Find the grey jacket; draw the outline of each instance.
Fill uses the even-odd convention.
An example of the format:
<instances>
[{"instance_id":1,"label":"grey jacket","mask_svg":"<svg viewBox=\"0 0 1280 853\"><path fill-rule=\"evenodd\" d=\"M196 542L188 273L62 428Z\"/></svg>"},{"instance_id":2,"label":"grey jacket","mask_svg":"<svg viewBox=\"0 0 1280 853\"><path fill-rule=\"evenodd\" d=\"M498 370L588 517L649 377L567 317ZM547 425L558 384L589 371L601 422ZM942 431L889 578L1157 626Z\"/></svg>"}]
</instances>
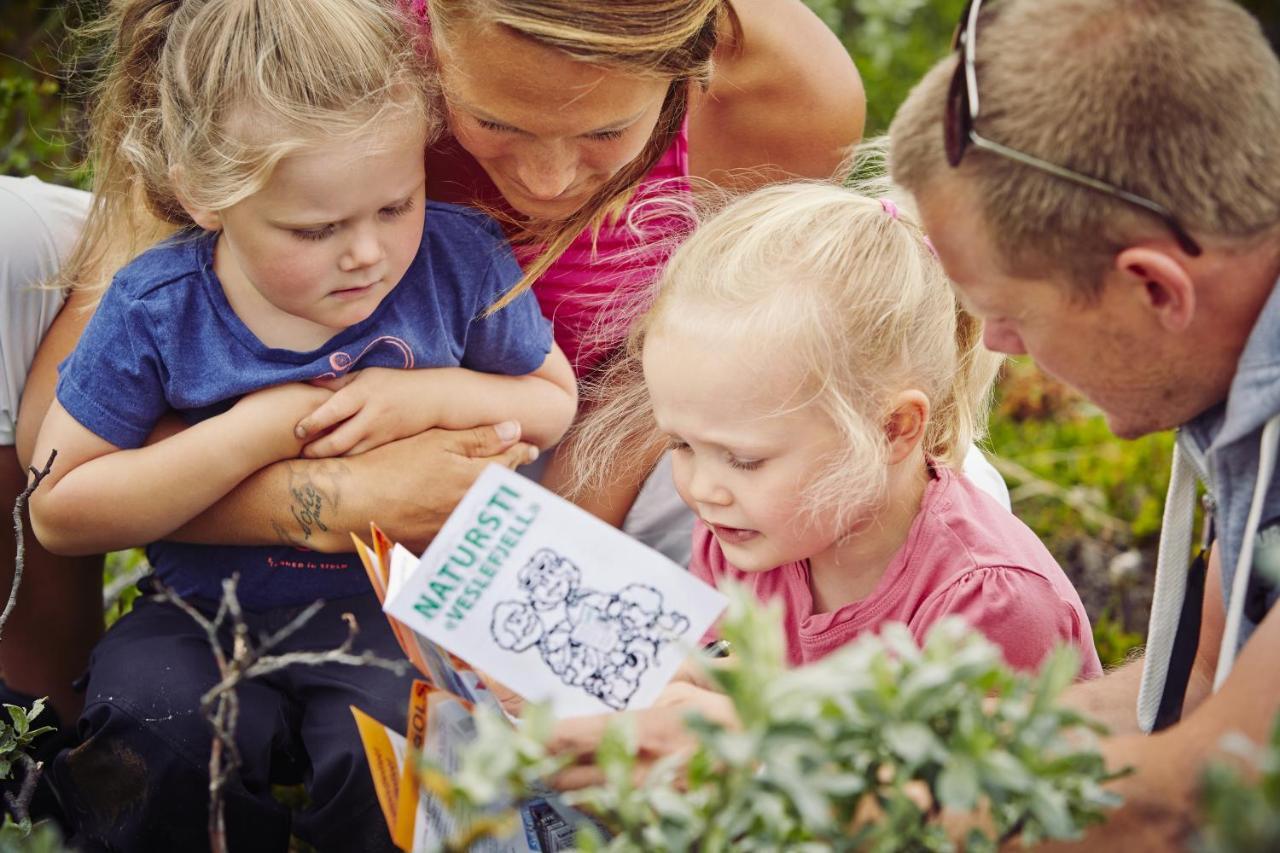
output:
<instances>
[{"instance_id":1,"label":"grey jacket","mask_svg":"<svg viewBox=\"0 0 1280 853\"><path fill-rule=\"evenodd\" d=\"M1178 439L1206 480L1213 503L1221 564L1224 600L1228 603L1246 533L1246 523L1254 500L1262 449L1262 433L1266 422L1280 414L1280 281L1276 284L1247 340L1226 403L1186 424ZM1237 645L1243 646L1263 614L1273 606L1280 595L1280 584L1269 571L1254 571ZM1274 555L1280 532L1280 476L1272 476L1261 505L1259 542L1252 563L1255 568Z\"/></svg>"}]
</instances>

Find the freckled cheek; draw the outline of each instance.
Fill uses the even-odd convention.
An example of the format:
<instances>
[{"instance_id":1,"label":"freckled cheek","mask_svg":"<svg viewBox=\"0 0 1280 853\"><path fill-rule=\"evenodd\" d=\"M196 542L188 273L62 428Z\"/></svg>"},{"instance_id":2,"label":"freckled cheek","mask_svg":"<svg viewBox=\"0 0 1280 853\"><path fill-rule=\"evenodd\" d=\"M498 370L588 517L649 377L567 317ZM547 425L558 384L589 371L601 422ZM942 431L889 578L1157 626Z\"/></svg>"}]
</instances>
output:
<instances>
[{"instance_id":1,"label":"freckled cheek","mask_svg":"<svg viewBox=\"0 0 1280 853\"><path fill-rule=\"evenodd\" d=\"M329 277L327 270L317 263L311 253L297 252L290 255L276 254L256 266L253 276L260 288L268 287L277 299L288 301L310 297L322 291Z\"/></svg>"},{"instance_id":2,"label":"freckled cheek","mask_svg":"<svg viewBox=\"0 0 1280 853\"><path fill-rule=\"evenodd\" d=\"M482 163L503 159L510 156L512 144L511 140L501 135L468 127L461 123L456 123L454 127L454 135L461 146L478 161Z\"/></svg>"},{"instance_id":3,"label":"freckled cheek","mask_svg":"<svg viewBox=\"0 0 1280 853\"><path fill-rule=\"evenodd\" d=\"M642 153L647 140L642 138L638 143L630 141L625 143L620 142L613 145L597 145L582 152L579 159L581 170L586 171L595 176L602 182L622 170Z\"/></svg>"}]
</instances>

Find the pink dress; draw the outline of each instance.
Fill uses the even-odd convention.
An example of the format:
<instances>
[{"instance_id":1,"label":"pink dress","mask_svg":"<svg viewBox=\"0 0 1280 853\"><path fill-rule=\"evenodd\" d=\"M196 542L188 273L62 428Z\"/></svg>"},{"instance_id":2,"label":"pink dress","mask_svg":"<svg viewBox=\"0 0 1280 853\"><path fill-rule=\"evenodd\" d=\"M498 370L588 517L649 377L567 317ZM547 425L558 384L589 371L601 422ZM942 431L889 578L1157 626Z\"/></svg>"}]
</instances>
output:
<instances>
[{"instance_id":1,"label":"pink dress","mask_svg":"<svg viewBox=\"0 0 1280 853\"><path fill-rule=\"evenodd\" d=\"M926 490L921 507L904 544L888 566L874 591L866 598L827 612L815 612L807 561L789 563L765 572L743 572L729 564L710 530L700 522L695 527L691 571L714 586L728 578L751 587L761 600L782 599L789 663L797 666L823 657L886 622L905 622L919 643L932 625L947 615L959 615L997 644L1012 667L1035 671L1047 653L1060 642L1073 646L1081 656L1080 680L1102 675L1087 615L1078 594L1052 556L1030 529L965 477L939 466Z\"/></svg>"}]
</instances>

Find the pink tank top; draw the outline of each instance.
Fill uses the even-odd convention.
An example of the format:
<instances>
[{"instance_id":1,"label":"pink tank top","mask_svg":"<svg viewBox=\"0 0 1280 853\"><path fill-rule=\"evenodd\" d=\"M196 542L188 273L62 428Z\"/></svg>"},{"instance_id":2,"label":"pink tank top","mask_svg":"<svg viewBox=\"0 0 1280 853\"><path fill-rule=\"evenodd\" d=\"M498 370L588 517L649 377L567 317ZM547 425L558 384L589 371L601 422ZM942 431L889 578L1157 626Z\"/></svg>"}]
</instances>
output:
<instances>
[{"instance_id":1,"label":"pink tank top","mask_svg":"<svg viewBox=\"0 0 1280 853\"><path fill-rule=\"evenodd\" d=\"M669 147L638 187L621 215L605 221L596 234L586 231L576 239L533 286L543 312L552 322L556 339L580 377L591 370L624 342L632 319L651 302L654 283L669 256L690 229L687 121ZM537 256L538 246L518 247L515 254L522 264Z\"/></svg>"},{"instance_id":2,"label":"pink tank top","mask_svg":"<svg viewBox=\"0 0 1280 853\"><path fill-rule=\"evenodd\" d=\"M597 366L624 342L630 323L647 305L653 296L653 284L672 251L691 230L687 117L672 143L637 188L622 214L606 221L595 234L585 231L533 285L544 315L552 321L554 336L580 378ZM452 139L447 139L429 149L427 159L428 197L456 203L488 203L502 198L480 166ZM431 27L425 0L401 0L427 31ZM516 259L525 265L541 251L536 245L516 248Z\"/></svg>"}]
</instances>

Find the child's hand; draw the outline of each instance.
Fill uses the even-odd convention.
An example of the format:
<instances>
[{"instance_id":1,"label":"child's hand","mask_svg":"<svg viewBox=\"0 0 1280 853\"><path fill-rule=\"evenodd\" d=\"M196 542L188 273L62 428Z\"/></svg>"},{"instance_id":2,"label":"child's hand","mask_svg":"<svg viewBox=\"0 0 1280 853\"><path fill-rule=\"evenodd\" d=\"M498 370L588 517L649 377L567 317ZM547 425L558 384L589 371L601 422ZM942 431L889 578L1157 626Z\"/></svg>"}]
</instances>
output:
<instances>
[{"instance_id":1,"label":"child's hand","mask_svg":"<svg viewBox=\"0 0 1280 853\"><path fill-rule=\"evenodd\" d=\"M697 687L685 681L668 683L651 708L626 713L633 717L637 751L637 770L644 776L656 763L669 756L682 755L687 758L697 747L697 739L686 726L686 718L693 712L734 730L740 727L732 701L722 693ZM617 713L569 718L557 723L548 744L549 752L571 755L576 761L558 773L551 781L552 785L563 791L604 784L604 774L595 763L596 752L607 728L617 719Z\"/></svg>"},{"instance_id":2,"label":"child's hand","mask_svg":"<svg viewBox=\"0 0 1280 853\"><path fill-rule=\"evenodd\" d=\"M294 427L298 419L324 405L334 395L330 390L301 382L294 382L262 389L245 395L227 412L245 424L248 451L263 453L264 464L298 456L305 442L297 437Z\"/></svg>"},{"instance_id":3,"label":"child's hand","mask_svg":"<svg viewBox=\"0 0 1280 853\"><path fill-rule=\"evenodd\" d=\"M368 368L333 393L329 399L296 424L297 439L309 442L302 451L304 456L314 458L359 454L398 439L414 435L437 424L439 419L430 416L432 402L424 392L422 381L425 371L378 368Z\"/></svg>"}]
</instances>

